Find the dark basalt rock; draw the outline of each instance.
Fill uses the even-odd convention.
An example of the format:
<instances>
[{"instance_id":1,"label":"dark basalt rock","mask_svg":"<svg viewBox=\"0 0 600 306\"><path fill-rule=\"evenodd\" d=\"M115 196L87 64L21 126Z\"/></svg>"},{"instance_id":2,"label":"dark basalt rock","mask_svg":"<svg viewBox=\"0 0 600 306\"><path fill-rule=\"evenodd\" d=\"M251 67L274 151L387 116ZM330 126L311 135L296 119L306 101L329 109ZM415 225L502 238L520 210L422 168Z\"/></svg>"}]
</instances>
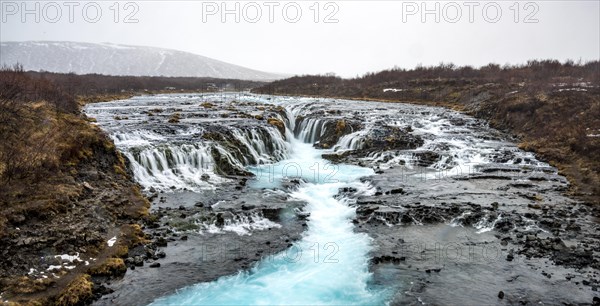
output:
<instances>
[{"instance_id":1,"label":"dark basalt rock","mask_svg":"<svg viewBox=\"0 0 600 306\"><path fill-rule=\"evenodd\" d=\"M324 159L336 164L345 162L349 156L351 156L353 151L344 151L346 152L338 153L333 153L323 154L320 156Z\"/></svg>"},{"instance_id":2,"label":"dark basalt rock","mask_svg":"<svg viewBox=\"0 0 600 306\"><path fill-rule=\"evenodd\" d=\"M515 156L514 152L507 150L501 150L490 154L490 158L495 162L498 163L505 163L515 158Z\"/></svg>"},{"instance_id":3,"label":"dark basalt rock","mask_svg":"<svg viewBox=\"0 0 600 306\"><path fill-rule=\"evenodd\" d=\"M330 153L321 155L323 158L334 163L345 163L356 164L358 158L366 157L375 152L382 152L387 151L415 149L423 145L424 141L422 137L417 135L412 134L412 128L409 127L403 128L392 126L383 125L372 128L368 134L363 139L362 149L346 151L339 153ZM427 163L431 162L435 158L436 162L439 157L438 153L431 152L423 155L424 160L428 159ZM382 174L384 170L376 170L376 174Z\"/></svg>"},{"instance_id":4,"label":"dark basalt rock","mask_svg":"<svg viewBox=\"0 0 600 306\"><path fill-rule=\"evenodd\" d=\"M324 124L324 132L317 141L314 145L315 147L325 149L330 148L336 144L342 136L355 132L362 128L362 123L358 121L349 119L335 119L328 121Z\"/></svg>"},{"instance_id":5,"label":"dark basalt rock","mask_svg":"<svg viewBox=\"0 0 600 306\"><path fill-rule=\"evenodd\" d=\"M406 257L400 257L384 255L385 256L381 256L373 257L370 261L370 263L374 265L376 264L383 263L389 263L398 264L406 260Z\"/></svg>"},{"instance_id":6,"label":"dark basalt rock","mask_svg":"<svg viewBox=\"0 0 600 306\"><path fill-rule=\"evenodd\" d=\"M304 180L300 178L296 178L292 179L284 178L281 182L282 187L286 189L291 190L297 189L297 188L300 184L305 182Z\"/></svg>"},{"instance_id":7,"label":"dark basalt rock","mask_svg":"<svg viewBox=\"0 0 600 306\"><path fill-rule=\"evenodd\" d=\"M253 205L248 205L244 204L241 206L242 210L248 211L246 210L252 210L257 206Z\"/></svg>"},{"instance_id":8,"label":"dark basalt rock","mask_svg":"<svg viewBox=\"0 0 600 306\"><path fill-rule=\"evenodd\" d=\"M266 208L261 209L261 210L263 217L275 222L279 221L280 218L279 217L281 210L282 209Z\"/></svg>"},{"instance_id":9,"label":"dark basalt rock","mask_svg":"<svg viewBox=\"0 0 600 306\"><path fill-rule=\"evenodd\" d=\"M424 141L420 136L411 134L412 130L410 127L406 128L401 128L393 126L379 126L372 129L365 139L364 141L363 150L398 150L415 149L423 145Z\"/></svg>"},{"instance_id":10,"label":"dark basalt rock","mask_svg":"<svg viewBox=\"0 0 600 306\"><path fill-rule=\"evenodd\" d=\"M225 224L225 220L228 220L233 218L233 214L229 212L220 212L216 214L216 220L215 224L218 226L222 226Z\"/></svg>"},{"instance_id":11,"label":"dark basalt rock","mask_svg":"<svg viewBox=\"0 0 600 306\"><path fill-rule=\"evenodd\" d=\"M386 194L405 194L405 191L401 188L397 188L386 192Z\"/></svg>"},{"instance_id":12,"label":"dark basalt rock","mask_svg":"<svg viewBox=\"0 0 600 306\"><path fill-rule=\"evenodd\" d=\"M133 259L133 262L134 266L143 266L144 264L144 262L143 257L139 256L135 256Z\"/></svg>"},{"instance_id":13,"label":"dark basalt rock","mask_svg":"<svg viewBox=\"0 0 600 306\"><path fill-rule=\"evenodd\" d=\"M422 167L428 167L430 166L439 160L441 156L437 153L432 151L424 151L422 152L417 152L414 154L416 159L417 159L417 164Z\"/></svg>"},{"instance_id":14,"label":"dark basalt rock","mask_svg":"<svg viewBox=\"0 0 600 306\"><path fill-rule=\"evenodd\" d=\"M157 268L161 266L160 263L156 262L153 263L148 266L151 268Z\"/></svg>"},{"instance_id":15,"label":"dark basalt rock","mask_svg":"<svg viewBox=\"0 0 600 306\"><path fill-rule=\"evenodd\" d=\"M223 175L246 176L255 176L252 173L238 166L233 164L231 160L230 160L217 149L213 148L211 151L211 153L215 162L215 171L219 174Z\"/></svg>"}]
</instances>

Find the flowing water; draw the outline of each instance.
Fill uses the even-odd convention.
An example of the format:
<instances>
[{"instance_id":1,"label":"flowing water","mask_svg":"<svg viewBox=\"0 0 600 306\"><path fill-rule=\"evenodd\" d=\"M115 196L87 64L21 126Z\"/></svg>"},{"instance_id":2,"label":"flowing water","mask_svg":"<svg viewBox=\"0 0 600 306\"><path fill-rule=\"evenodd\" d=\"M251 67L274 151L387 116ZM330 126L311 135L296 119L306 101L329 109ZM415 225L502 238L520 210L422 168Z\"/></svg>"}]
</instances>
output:
<instances>
[{"instance_id":1,"label":"flowing water","mask_svg":"<svg viewBox=\"0 0 600 306\"><path fill-rule=\"evenodd\" d=\"M275 97L236 93L144 96L121 101L88 105L85 110L113 139L117 147L127 158L135 178L148 194L163 194L167 204L176 207L188 197L210 202L209 209L216 215L232 215L221 222L200 216L187 231L179 229L174 231L225 242L226 232L244 237L250 245L263 238L255 238L272 230L285 228L289 215L303 216L306 222L301 238L275 253L257 258L254 264L235 273L209 273L208 281L192 284L178 279L178 289L164 291L159 280L147 285L149 294L160 290L159 296L140 293L139 301L124 299L125 303L161 305L315 305L415 303L425 298L433 302L467 303L461 292L475 291L482 302L498 292L479 294L500 277L513 277L504 260L487 265L448 265L446 277L471 278L474 272L484 276L480 283L421 281L419 289L434 283L437 290L430 294L421 289L415 292L414 280L420 279L430 263L421 260L401 266L397 247L411 240L436 239L436 243L457 239L471 246L495 240L496 231L548 235L529 206L546 199L573 205L569 199L558 195L567 183L553 168L506 141L505 135L489 128L485 122L443 109L410 105L291 97ZM279 217L268 216L253 206L275 207L274 198L304 203L302 208L282 209ZM533 272L522 272L524 281L510 286L529 286L528 282L546 282ZM578 299L557 288L571 288L556 283L557 296L568 296L567 302ZM451 300L439 299L438 290L457 292ZM211 195L230 192L234 195L228 200L210 199ZM172 274L181 274L188 266L178 269L174 261L171 269L160 268ZM334 164L323 157L332 154L346 159ZM531 285L534 297L546 285ZM144 292L144 286L134 287L133 292ZM393 260L395 267L386 266L385 260ZM514 267L518 271L525 269L524 265ZM457 209L448 209L449 202Z\"/></svg>"},{"instance_id":2,"label":"flowing water","mask_svg":"<svg viewBox=\"0 0 600 306\"><path fill-rule=\"evenodd\" d=\"M382 291L370 289L368 283L371 276L368 269L370 238L365 233L355 233L351 222L355 209L349 206L351 199L334 197L342 187L355 187L359 194L370 194L374 192L367 183L360 182L358 178L374 174L372 169L348 165L333 165L321 158L322 150L315 149L312 145L323 130L316 120L304 122L294 135L294 108L287 106L283 119L286 123L286 141L273 129L268 129L269 138L260 138L256 132L257 127L248 129L234 128L232 134L247 148L249 153L237 159L224 148L214 143L193 141L204 129L195 125L179 129L155 124L150 128L139 128L143 125L152 123L129 118L136 114L128 111L125 125L132 124L136 129L123 131L122 126L118 125L112 134L116 144L124 153L131 163L137 181L144 187L167 190L172 187L196 190L218 184L222 179L209 167L215 162L210 152L213 147L225 153L232 164L246 167L257 175L251 183L252 188L272 188L280 186L282 179L294 178L303 182L290 196L307 203L308 227L303 238L286 251L263 260L249 271L243 271L236 275L221 278L215 282L203 283L179 290L176 294L158 299L152 305L188 305L207 304L212 305L267 304L304 305L335 304L381 304L386 298ZM100 104L88 109L88 113L102 120L102 114L132 107L140 114L164 105L153 101L142 104L136 101ZM205 96L204 100L217 101L218 97ZM187 105L179 100L179 112ZM210 174L210 179L202 179L201 174ZM275 160L281 160L276 163L266 164ZM246 96L247 101L255 96Z\"/></svg>"},{"instance_id":3,"label":"flowing water","mask_svg":"<svg viewBox=\"0 0 600 306\"><path fill-rule=\"evenodd\" d=\"M354 187L365 193L373 193L367 184L359 182L358 178L372 174L372 170L353 166L341 166L331 177L319 177L318 174L327 162L320 157L321 153L309 144L295 140L291 140L291 157L273 165L271 172L275 174L271 179L259 179L269 174L265 172L258 176L255 187L268 187L287 176L306 180L291 196L308 203L307 210L310 214L308 228L303 239L285 252L265 259L250 271L240 273L236 275L222 278L215 282L198 284L181 290L176 294L156 300L152 305L239 305L243 304L268 305L377 304L381 304L385 299L385 293L369 289L368 255L370 250L370 238L365 234L354 232L351 220L355 209L348 206L348 199L338 199L334 198L340 188L350 186Z\"/></svg>"}]
</instances>

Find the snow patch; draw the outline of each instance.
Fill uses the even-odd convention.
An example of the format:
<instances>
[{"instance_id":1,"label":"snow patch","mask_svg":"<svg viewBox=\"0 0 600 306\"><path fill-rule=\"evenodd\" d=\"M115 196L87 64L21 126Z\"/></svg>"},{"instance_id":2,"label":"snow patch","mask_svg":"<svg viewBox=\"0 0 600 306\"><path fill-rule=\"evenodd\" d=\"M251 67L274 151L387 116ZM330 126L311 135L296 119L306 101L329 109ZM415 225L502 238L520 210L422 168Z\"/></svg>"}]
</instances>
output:
<instances>
[{"instance_id":1,"label":"snow patch","mask_svg":"<svg viewBox=\"0 0 600 306\"><path fill-rule=\"evenodd\" d=\"M76 261L74 260L81 261L81 260L79 257L79 253L76 253L76 255L72 255L72 256L67 254L59 255L55 255L54 258L60 258L61 260L65 260L71 262Z\"/></svg>"},{"instance_id":2,"label":"snow patch","mask_svg":"<svg viewBox=\"0 0 600 306\"><path fill-rule=\"evenodd\" d=\"M115 236L113 237L107 241L107 243L108 247L112 247L116 242L117 241L117 237Z\"/></svg>"},{"instance_id":3,"label":"snow patch","mask_svg":"<svg viewBox=\"0 0 600 306\"><path fill-rule=\"evenodd\" d=\"M59 270L64 266L60 265L50 265L47 269L47 271L58 270Z\"/></svg>"},{"instance_id":4,"label":"snow patch","mask_svg":"<svg viewBox=\"0 0 600 306\"><path fill-rule=\"evenodd\" d=\"M587 89L581 88L562 88L557 90L559 91L557 92L570 91L583 92L587 92Z\"/></svg>"}]
</instances>

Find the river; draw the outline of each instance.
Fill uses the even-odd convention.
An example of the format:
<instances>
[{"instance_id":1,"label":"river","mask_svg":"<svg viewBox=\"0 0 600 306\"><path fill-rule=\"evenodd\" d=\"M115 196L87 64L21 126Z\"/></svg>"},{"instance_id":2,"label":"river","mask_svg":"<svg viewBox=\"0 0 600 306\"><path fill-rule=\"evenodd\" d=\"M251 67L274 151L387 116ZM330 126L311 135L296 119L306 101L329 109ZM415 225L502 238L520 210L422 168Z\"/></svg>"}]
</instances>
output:
<instances>
[{"instance_id":1,"label":"river","mask_svg":"<svg viewBox=\"0 0 600 306\"><path fill-rule=\"evenodd\" d=\"M85 110L112 138L129 161L135 178L154 201L153 209L161 218L159 230L153 230L156 237L170 237L166 260L146 258L149 262L162 262L160 269L139 268L128 273L123 281L117 283L116 292L98 304L121 303L163 305L317 305L409 303L483 303L497 298L498 290L518 291L518 295L507 294L507 300L515 302L531 297L531 301L590 301L592 293L575 285L547 281L546 275L535 272L543 263L531 258L553 256L542 247L534 247L535 253L515 253L519 246L529 252L531 241L550 241L549 249L561 248L570 241L553 238L553 229L541 220L555 210L580 204L561 195L567 183L553 167L518 149L508 136L488 127L485 122L451 111L432 107L327 99L262 96L243 93L181 94L136 97L128 100L88 105ZM440 260L439 243L448 256L448 243L468 247L469 253L481 247L487 262L475 262L475 256L463 262L461 255ZM221 253L208 261L202 252L207 244L223 245L231 241L243 244L226 252L243 249L245 255L228 257ZM555 275L570 275L572 267L553 267ZM470 285L468 278L478 279L473 273L484 278ZM415 243L426 245L416 252ZM553 287L554 293L540 294Z\"/></svg>"}]
</instances>

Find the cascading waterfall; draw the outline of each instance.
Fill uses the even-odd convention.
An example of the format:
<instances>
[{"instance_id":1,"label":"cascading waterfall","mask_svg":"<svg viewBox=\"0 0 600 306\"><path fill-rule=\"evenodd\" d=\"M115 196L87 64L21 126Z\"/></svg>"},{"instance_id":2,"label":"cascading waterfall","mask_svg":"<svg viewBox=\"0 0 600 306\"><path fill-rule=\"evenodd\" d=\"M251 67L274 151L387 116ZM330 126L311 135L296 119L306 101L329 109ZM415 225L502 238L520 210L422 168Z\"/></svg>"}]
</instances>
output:
<instances>
[{"instance_id":1,"label":"cascading waterfall","mask_svg":"<svg viewBox=\"0 0 600 306\"><path fill-rule=\"evenodd\" d=\"M238 149L244 154L232 154L229 149L217 142L192 139L184 143L169 143L163 136L147 131L134 131L130 133L117 133L113 135L116 145L120 147L129 160L136 179L142 186L159 190L184 189L195 190L214 187L214 185L227 180L215 174L215 161L211 152L215 150L233 166L242 169L250 165L271 163L286 158L290 149L290 145L274 127L258 127L251 129L232 128L229 132L234 140L241 145ZM179 132L178 136L194 136L194 134L184 130Z\"/></svg>"},{"instance_id":2,"label":"cascading waterfall","mask_svg":"<svg viewBox=\"0 0 600 306\"><path fill-rule=\"evenodd\" d=\"M317 117L305 117L304 114L311 111L311 103L300 103L298 104L292 105L286 108L287 117L294 118L288 121L293 124L289 125L289 130L293 132L294 137L303 142L314 144L326 131L326 124L328 120Z\"/></svg>"},{"instance_id":3,"label":"cascading waterfall","mask_svg":"<svg viewBox=\"0 0 600 306\"><path fill-rule=\"evenodd\" d=\"M138 146L149 145L153 142L158 141L163 141L167 139L157 134L150 131L144 130L135 130L125 133L115 133L113 136L113 140L117 146L124 147L134 147Z\"/></svg>"},{"instance_id":4,"label":"cascading waterfall","mask_svg":"<svg viewBox=\"0 0 600 306\"><path fill-rule=\"evenodd\" d=\"M336 151L354 150L358 150L363 148L364 141L363 136L368 132L368 128L364 130L361 130L342 136L338 142L334 147L333 150Z\"/></svg>"},{"instance_id":5,"label":"cascading waterfall","mask_svg":"<svg viewBox=\"0 0 600 306\"><path fill-rule=\"evenodd\" d=\"M294 133L296 137L304 142L311 143L315 143L319 138L321 136L325 133L326 129L325 125L326 121L319 118L308 118L302 120L299 125L297 125Z\"/></svg>"},{"instance_id":6,"label":"cascading waterfall","mask_svg":"<svg viewBox=\"0 0 600 306\"><path fill-rule=\"evenodd\" d=\"M386 299L385 293L370 289L368 283L371 276L368 270L368 254L371 248L370 239L366 234L354 232L351 220L355 213L348 198L338 199L334 197L342 187L351 186L357 189L359 193L369 194L374 192L368 184L357 181L361 177L373 174L371 169L347 165L339 165L334 172L328 172L327 162L321 158L321 152L312 147L312 143L302 142L314 140L315 123L303 127L310 129L309 133L300 134L299 138L290 140L292 150L289 158L271 165L268 178L259 174L253 184L255 188L272 187L285 178L300 178L305 182L290 196L308 203L306 208L310 215L308 222L308 229L301 240L295 243L290 249L271 258L264 259L249 271L245 271L233 276L223 277L214 282L202 283L179 290L176 294L158 299L151 305L194 305L201 304L216 305L281 304L285 305L382 304Z\"/></svg>"},{"instance_id":7,"label":"cascading waterfall","mask_svg":"<svg viewBox=\"0 0 600 306\"><path fill-rule=\"evenodd\" d=\"M202 143L195 144L167 145L153 146L142 149L135 148L124 151L124 155L129 159L135 178L142 186L155 188L161 190L169 189L173 186L177 188L184 188L195 189L198 187L206 187L210 186L207 181L210 179L214 183L223 181L218 176L210 175L208 180L204 174L213 174L212 166L214 162L209 150L208 146Z\"/></svg>"},{"instance_id":8,"label":"cascading waterfall","mask_svg":"<svg viewBox=\"0 0 600 306\"><path fill-rule=\"evenodd\" d=\"M247 148L248 155L243 156L244 165L263 164L284 159L286 158L291 145L282 138L278 131L273 128L264 128L262 129L249 129L243 130L239 129L235 129L231 131L233 137L234 137Z\"/></svg>"}]
</instances>

